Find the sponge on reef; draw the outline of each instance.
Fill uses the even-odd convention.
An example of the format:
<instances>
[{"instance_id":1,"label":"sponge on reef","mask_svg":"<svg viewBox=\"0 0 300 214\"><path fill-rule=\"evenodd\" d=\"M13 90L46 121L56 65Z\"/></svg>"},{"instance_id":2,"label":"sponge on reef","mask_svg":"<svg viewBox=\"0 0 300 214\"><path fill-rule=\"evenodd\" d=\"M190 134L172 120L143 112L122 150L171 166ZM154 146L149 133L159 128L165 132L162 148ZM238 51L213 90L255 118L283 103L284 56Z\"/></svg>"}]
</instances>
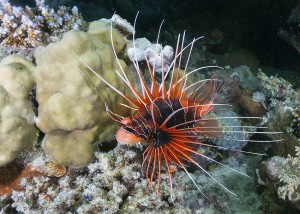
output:
<instances>
[{"instance_id":1,"label":"sponge on reef","mask_svg":"<svg viewBox=\"0 0 300 214\"><path fill-rule=\"evenodd\" d=\"M49 45L45 48L38 48L35 52L35 56L37 65L36 70L36 97L39 104L38 113L36 124L46 135L42 142L42 146L45 152L53 158L56 162L73 167L78 167L85 166L93 160L94 156L94 152L97 144L106 141L112 140L117 126L108 116L105 110L105 103L114 111L122 115L129 115L129 110L125 108L121 108L117 109L119 103L124 103L123 98L108 87L77 58L79 58L97 73L123 93L127 87L118 76L115 71L120 71L117 62L114 57L110 46L101 42L98 37L85 32L77 31L71 31L66 33L61 41ZM123 69L127 72L126 64L120 60ZM131 79L130 73L128 78Z\"/></svg>"},{"instance_id":2,"label":"sponge on reef","mask_svg":"<svg viewBox=\"0 0 300 214\"><path fill-rule=\"evenodd\" d=\"M27 59L17 55L10 55L2 60L0 63L0 110L1 108L0 117L0 167L8 163L14 159L20 151L32 146L36 136L36 131L34 125L34 113L27 99L32 88L35 82L33 72L35 66Z\"/></svg>"}]
</instances>

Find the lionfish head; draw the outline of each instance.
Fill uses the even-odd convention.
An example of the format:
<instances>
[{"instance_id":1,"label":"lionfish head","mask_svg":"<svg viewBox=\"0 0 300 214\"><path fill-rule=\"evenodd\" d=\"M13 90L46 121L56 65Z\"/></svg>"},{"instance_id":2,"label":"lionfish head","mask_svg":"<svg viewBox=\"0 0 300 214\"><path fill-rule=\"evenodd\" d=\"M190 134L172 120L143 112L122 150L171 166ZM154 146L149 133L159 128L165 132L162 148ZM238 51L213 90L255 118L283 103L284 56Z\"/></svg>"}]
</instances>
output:
<instances>
[{"instance_id":1,"label":"lionfish head","mask_svg":"<svg viewBox=\"0 0 300 214\"><path fill-rule=\"evenodd\" d=\"M136 122L135 124L132 120L131 117L126 117L121 120L120 119L120 124L122 125L118 130L115 135L116 139L118 143L127 145L131 145L142 142L146 141L147 139L142 135L138 132L139 127Z\"/></svg>"}]
</instances>

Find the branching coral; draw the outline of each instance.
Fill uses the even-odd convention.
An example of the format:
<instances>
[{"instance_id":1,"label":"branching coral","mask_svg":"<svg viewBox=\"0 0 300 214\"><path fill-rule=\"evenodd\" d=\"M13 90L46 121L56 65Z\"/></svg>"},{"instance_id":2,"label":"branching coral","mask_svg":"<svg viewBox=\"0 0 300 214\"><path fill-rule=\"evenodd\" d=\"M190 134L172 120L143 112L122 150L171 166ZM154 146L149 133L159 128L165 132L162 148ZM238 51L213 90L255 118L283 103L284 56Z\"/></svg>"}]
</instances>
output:
<instances>
[{"instance_id":1,"label":"branching coral","mask_svg":"<svg viewBox=\"0 0 300 214\"><path fill-rule=\"evenodd\" d=\"M300 147L295 147L296 153L296 157L291 157L289 154L288 156L283 163L281 167L279 178L281 182L283 182L284 185L278 188L278 193L279 197L283 199L287 199L294 202L296 201L300 202Z\"/></svg>"},{"instance_id":2,"label":"branching coral","mask_svg":"<svg viewBox=\"0 0 300 214\"><path fill-rule=\"evenodd\" d=\"M25 8L13 6L10 4L8 0L0 0L0 38L1 44L7 45L29 47L36 47L42 44L51 42L51 37L59 37L66 31L74 29L76 30L83 29L85 24L76 6L71 9L61 5L57 11L56 11L45 4L45 0L36 0L36 7L32 8L26 6Z\"/></svg>"}]
</instances>

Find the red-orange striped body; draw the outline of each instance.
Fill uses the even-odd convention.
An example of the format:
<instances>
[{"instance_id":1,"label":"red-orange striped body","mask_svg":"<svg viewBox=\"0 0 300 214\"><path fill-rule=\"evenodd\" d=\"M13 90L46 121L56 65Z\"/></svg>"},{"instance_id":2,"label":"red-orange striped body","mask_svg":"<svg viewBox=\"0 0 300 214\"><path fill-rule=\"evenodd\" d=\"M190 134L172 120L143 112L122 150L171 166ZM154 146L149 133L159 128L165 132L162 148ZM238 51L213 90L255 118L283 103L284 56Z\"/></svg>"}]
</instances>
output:
<instances>
[{"instance_id":1,"label":"red-orange striped body","mask_svg":"<svg viewBox=\"0 0 300 214\"><path fill-rule=\"evenodd\" d=\"M119 61L117 61L121 70L120 78L127 84L133 96L133 98L124 94L110 84L100 76L98 77L127 101L130 104L121 104L125 107L136 110L131 116L124 117L114 113L107 108L107 112L111 118L120 124L121 128L117 131L116 136L117 141L122 144L134 144L140 142L148 142L149 144L144 152L143 157L142 168L151 186L155 176L157 175L157 191L159 191L160 181L160 176L163 166L166 166L170 180L171 194L172 192L172 181L171 164L175 164L185 171L199 190L199 188L186 169L186 163L189 162L194 164L199 168L206 172L192 157L197 155L208 158L197 151L197 145L208 145L200 141L204 138L218 136L222 131L217 121L211 114L211 112L218 111L221 107L225 107L238 99L239 95L238 83L233 81L225 82L220 79L211 78L197 81L191 84L187 85L188 76L194 72L203 69L199 68L187 73L188 62L196 39L186 46L183 45L184 39L183 40L179 49L180 39L179 35L174 58L168 69L164 69L163 55L161 59L161 83L157 84L154 77L155 67L151 67L146 56L145 57L150 77L150 85L147 85L137 61L132 62L135 68L139 79L141 91L138 90L129 80ZM182 54L189 47L191 48L183 71L181 70ZM167 77L169 77L168 88L167 86ZM114 49L113 49L115 56L118 57ZM113 46L112 34L111 36L112 46ZM216 68L218 66L207 66Z\"/></svg>"},{"instance_id":2,"label":"red-orange striped body","mask_svg":"<svg viewBox=\"0 0 300 214\"><path fill-rule=\"evenodd\" d=\"M150 66L148 67L152 82L151 87L148 87L143 79L139 70L138 71L140 78L142 93L138 93L133 87L131 89L135 95L136 99L131 99L127 97L133 105L135 112L131 115L125 118L118 116L119 122L123 126L116 132L116 138L119 143L124 144L134 144L140 142L150 142L143 155L143 159L142 168L151 185L156 174L158 178L157 190L159 190L160 180L160 175L163 163L166 167L172 184L170 165L174 164L182 168L187 172L185 166L186 162L196 163L192 156L196 155L205 156L197 151L196 146L202 144L199 139L207 137L217 137L221 132L218 122L213 117L207 116L214 110L221 106L226 105L223 101L232 102L238 96L231 96L233 93L222 93L222 88L226 85L223 81L216 79L211 79L201 80L188 86L185 85L187 76L185 71L180 74L180 70L176 69L172 71L169 87L166 89L165 77L162 73L162 83L158 85L155 81L153 73ZM234 90L238 90L238 84L235 84Z\"/></svg>"}]
</instances>

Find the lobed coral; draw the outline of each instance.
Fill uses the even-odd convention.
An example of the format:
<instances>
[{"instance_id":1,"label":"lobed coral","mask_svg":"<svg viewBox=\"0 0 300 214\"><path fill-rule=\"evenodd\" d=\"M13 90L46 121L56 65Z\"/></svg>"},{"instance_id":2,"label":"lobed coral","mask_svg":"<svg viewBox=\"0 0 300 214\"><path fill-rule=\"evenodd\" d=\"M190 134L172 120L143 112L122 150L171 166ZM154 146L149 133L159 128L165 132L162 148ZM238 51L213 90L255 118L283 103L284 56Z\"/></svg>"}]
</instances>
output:
<instances>
[{"instance_id":1,"label":"lobed coral","mask_svg":"<svg viewBox=\"0 0 300 214\"><path fill-rule=\"evenodd\" d=\"M34 125L34 119L35 115L28 101L29 94L34 84L34 76L33 71L35 66L28 60L20 56L12 55L3 59L0 63L0 106L1 110L0 117L0 167L8 163L14 159L20 151L32 146L36 136L36 131Z\"/></svg>"},{"instance_id":2,"label":"lobed coral","mask_svg":"<svg viewBox=\"0 0 300 214\"><path fill-rule=\"evenodd\" d=\"M122 98L108 88L96 75L100 75L126 95L125 88L125 83L120 79L115 71L120 69L113 55L110 39L110 25L107 21L101 20L90 23L88 33L80 31L70 31L58 42L42 47L37 48L34 52L36 67L30 61L14 55L3 60L1 64L1 76L0 85L5 88L1 91L2 100L1 105L1 126L3 126L1 136L1 166L14 159L18 152L32 146L35 136L34 122L45 135L42 144L43 149L56 163L74 167L85 166L93 160L97 144L114 139L114 131L117 126L107 115L105 107L106 103L111 106L115 102L123 102ZM112 32L115 48L119 54L126 46L126 38L113 27ZM38 115L35 121L33 109L25 102L34 84L36 84L36 95L34 99L39 103ZM113 21L124 27L126 22L119 17L115 16ZM10 115L26 119L25 120L15 121L8 120ZM121 114L128 114L130 110L125 108L117 111ZM126 64L120 60L120 64L126 72L128 72ZM129 80L134 84L131 73L127 73ZM19 128L20 132L15 132L12 128ZM8 3L3 1L6 7L11 7ZM63 167L60 172L55 174L63 174ZM95 73L89 70L88 66L93 69ZM12 143L15 139L16 143Z\"/></svg>"},{"instance_id":3,"label":"lobed coral","mask_svg":"<svg viewBox=\"0 0 300 214\"><path fill-rule=\"evenodd\" d=\"M76 6L69 8L64 6L60 6L57 11L45 4L45 0L36 0L36 7L32 8L26 6L25 8L13 6L10 4L8 0L0 0L0 42L4 45L17 47L21 46L26 48L31 47L36 47L40 45L48 43L57 37L61 37L63 33L69 30L77 30L84 29L85 24Z\"/></svg>"},{"instance_id":4,"label":"lobed coral","mask_svg":"<svg viewBox=\"0 0 300 214\"><path fill-rule=\"evenodd\" d=\"M96 36L80 31L71 31L66 33L61 41L49 45L45 48L38 48L35 52L35 56L37 65L36 70L36 98L39 104L38 113L36 124L39 129L46 134L43 140L42 145L44 151L54 159L58 163L74 167L81 167L86 165L92 161L97 144L106 141L112 140L114 136L113 133L117 126L109 117L106 112L105 106L105 102L110 106L114 107L113 103L123 102L122 97L117 94L112 92L86 65L93 69L95 73L101 76L125 94L125 84L118 76L114 70L120 70L112 53L111 47L101 42ZM130 111L126 108L121 109L115 109L121 114L125 114ZM124 70L127 70L125 62L120 61ZM132 75L128 72L128 76Z\"/></svg>"},{"instance_id":5,"label":"lobed coral","mask_svg":"<svg viewBox=\"0 0 300 214\"><path fill-rule=\"evenodd\" d=\"M119 54L124 48L127 44L127 41L125 36L117 29L118 25L115 24L116 27L113 27L111 30L110 20L104 19L99 19L101 20L90 22L88 26L87 32L95 36L102 42L110 46L111 46L111 38L110 33L112 33L113 40L116 53Z\"/></svg>"}]
</instances>

